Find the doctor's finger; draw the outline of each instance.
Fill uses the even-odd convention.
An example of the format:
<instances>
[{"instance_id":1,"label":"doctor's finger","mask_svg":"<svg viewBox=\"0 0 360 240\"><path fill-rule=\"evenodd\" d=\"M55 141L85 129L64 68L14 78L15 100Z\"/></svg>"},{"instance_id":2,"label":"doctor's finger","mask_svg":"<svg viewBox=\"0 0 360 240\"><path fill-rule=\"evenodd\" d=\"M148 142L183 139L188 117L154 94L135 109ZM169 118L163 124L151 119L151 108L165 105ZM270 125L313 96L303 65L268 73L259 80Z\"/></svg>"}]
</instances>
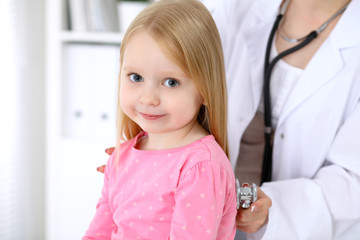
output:
<instances>
[{"instance_id":1,"label":"doctor's finger","mask_svg":"<svg viewBox=\"0 0 360 240\"><path fill-rule=\"evenodd\" d=\"M106 165L103 165L97 168L97 170L98 172L103 173L105 172L105 169Z\"/></svg>"},{"instance_id":2,"label":"doctor's finger","mask_svg":"<svg viewBox=\"0 0 360 240\"><path fill-rule=\"evenodd\" d=\"M267 217L268 213L268 209L259 209L252 211L250 209L239 209L237 214L236 219L237 225L248 225L256 221L264 221Z\"/></svg>"},{"instance_id":3,"label":"doctor's finger","mask_svg":"<svg viewBox=\"0 0 360 240\"><path fill-rule=\"evenodd\" d=\"M252 233L257 231L258 230L263 226L266 221L267 217L267 213L266 213L263 211L257 214L252 214L254 215L247 218L247 217L240 215L237 217L236 222L236 228L240 230L248 233Z\"/></svg>"},{"instance_id":4,"label":"doctor's finger","mask_svg":"<svg viewBox=\"0 0 360 240\"><path fill-rule=\"evenodd\" d=\"M236 219L237 227L238 229L249 226L257 228L258 226L263 224L266 220L268 216L268 211L272 204L272 202L270 198L259 188L258 189L258 199L256 202L252 203L249 209L239 209L237 213Z\"/></svg>"},{"instance_id":5,"label":"doctor's finger","mask_svg":"<svg viewBox=\"0 0 360 240\"><path fill-rule=\"evenodd\" d=\"M114 152L115 148L114 147L110 147L110 148L105 149L105 152L109 155L110 155Z\"/></svg>"},{"instance_id":6,"label":"doctor's finger","mask_svg":"<svg viewBox=\"0 0 360 240\"><path fill-rule=\"evenodd\" d=\"M262 188L257 188L258 198L258 200L251 204L251 208L250 206L251 211L255 212L257 211L268 210L272 205L272 200L260 189Z\"/></svg>"}]
</instances>

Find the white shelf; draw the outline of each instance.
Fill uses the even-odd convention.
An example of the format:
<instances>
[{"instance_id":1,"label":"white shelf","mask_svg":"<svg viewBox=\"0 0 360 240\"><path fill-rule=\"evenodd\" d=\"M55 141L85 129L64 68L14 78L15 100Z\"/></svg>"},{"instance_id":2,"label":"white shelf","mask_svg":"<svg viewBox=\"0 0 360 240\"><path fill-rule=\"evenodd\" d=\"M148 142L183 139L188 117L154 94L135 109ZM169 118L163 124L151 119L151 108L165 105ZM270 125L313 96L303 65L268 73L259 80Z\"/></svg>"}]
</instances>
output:
<instances>
[{"instance_id":1,"label":"white shelf","mask_svg":"<svg viewBox=\"0 0 360 240\"><path fill-rule=\"evenodd\" d=\"M120 45L122 39L124 34L122 33L116 33L94 32L78 32L66 31L62 31L60 34L60 39L62 42L69 43L90 43L107 44L111 44Z\"/></svg>"},{"instance_id":2,"label":"white shelf","mask_svg":"<svg viewBox=\"0 0 360 240\"><path fill-rule=\"evenodd\" d=\"M96 167L106 163L108 156L103 150L115 144L115 119L117 79L119 64L119 49L124 33L116 32L74 32L69 30L67 0L46 0L47 19L46 24L47 31L46 74L47 91L46 108L46 227L46 240L80 239L85 232L95 211L96 203L99 199L104 176L96 171ZM78 109L81 114L76 116Z\"/></svg>"}]
</instances>

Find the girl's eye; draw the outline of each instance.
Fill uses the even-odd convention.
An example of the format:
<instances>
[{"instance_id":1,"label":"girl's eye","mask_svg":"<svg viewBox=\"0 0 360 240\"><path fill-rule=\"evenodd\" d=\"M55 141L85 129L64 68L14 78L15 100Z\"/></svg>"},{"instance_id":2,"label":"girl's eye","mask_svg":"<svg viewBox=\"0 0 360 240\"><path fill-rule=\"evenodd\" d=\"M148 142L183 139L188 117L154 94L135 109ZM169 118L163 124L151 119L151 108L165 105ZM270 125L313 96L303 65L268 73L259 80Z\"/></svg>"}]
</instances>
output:
<instances>
[{"instance_id":1,"label":"girl's eye","mask_svg":"<svg viewBox=\"0 0 360 240\"><path fill-rule=\"evenodd\" d=\"M166 79L164 83L165 86L173 88L179 85L179 82L173 79Z\"/></svg>"},{"instance_id":2,"label":"girl's eye","mask_svg":"<svg viewBox=\"0 0 360 240\"><path fill-rule=\"evenodd\" d=\"M144 80L141 76L135 73L129 75L131 81L136 82L143 82Z\"/></svg>"}]
</instances>

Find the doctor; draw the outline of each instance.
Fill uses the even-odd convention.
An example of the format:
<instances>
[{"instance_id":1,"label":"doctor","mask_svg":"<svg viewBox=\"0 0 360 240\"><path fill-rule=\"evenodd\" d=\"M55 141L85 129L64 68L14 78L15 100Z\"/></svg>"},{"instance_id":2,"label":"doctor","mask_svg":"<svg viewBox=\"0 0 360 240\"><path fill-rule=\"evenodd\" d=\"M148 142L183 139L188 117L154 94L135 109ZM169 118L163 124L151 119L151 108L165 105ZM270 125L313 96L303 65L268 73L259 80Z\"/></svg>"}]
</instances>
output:
<instances>
[{"instance_id":1,"label":"doctor","mask_svg":"<svg viewBox=\"0 0 360 240\"><path fill-rule=\"evenodd\" d=\"M273 39L268 40L277 15L285 3L280 0L224 0L221 7L217 8L214 14L223 42L229 94L229 126L230 158L237 176L241 182L260 183L262 168L264 141L264 99L263 95L264 67L266 47L270 41L269 62L280 53L304 41L303 37L315 30L319 30L314 38L304 47L282 58L274 65L270 79L272 143L272 156L271 181L266 180L261 189L265 194L260 195L255 209L242 209L238 211L237 228L250 233L247 238L256 239L359 239L360 233L360 27L360 0L294 0L288 1L281 20L275 30ZM318 29L326 22L324 29Z\"/></svg>"}]
</instances>

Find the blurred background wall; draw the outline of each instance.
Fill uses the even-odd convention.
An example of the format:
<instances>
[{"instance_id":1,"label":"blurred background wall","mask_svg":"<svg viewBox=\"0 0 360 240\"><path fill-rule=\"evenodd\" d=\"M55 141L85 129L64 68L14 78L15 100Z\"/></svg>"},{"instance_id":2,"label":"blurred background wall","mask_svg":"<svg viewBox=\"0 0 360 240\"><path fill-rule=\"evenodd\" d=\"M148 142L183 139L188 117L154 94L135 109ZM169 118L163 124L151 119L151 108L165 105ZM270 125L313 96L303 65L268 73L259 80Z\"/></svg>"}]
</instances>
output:
<instances>
[{"instance_id":1,"label":"blurred background wall","mask_svg":"<svg viewBox=\"0 0 360 240\"><path fill-rule=\"evenodd\" d=\"M0 134L0 240L24 239L35 240L44 239L45 229L45 199L44 195L45 183L44 179L45 159L44 139L45 133L45 105L45 64L44 60L45 52L45 30L44 25L45 15L44 10L45 0L0 0Z\"/></svg>"},{"instance_id":2,"label":"blurred background wall","mask_svg":"<svg viewBox=\"0 0 360 240\"><path fill-rule=\"evenodd\" d=\"M63 169L54 169L55 176L49 176L49 159L44 159L49 151L46 147L48 143L46 128L46 119L50 117L46 109L56 108L46 99L47 87L53 78L46 79L46 72L49 76L56 74L46 67L51 59L45 60L47 46L46 35L46 27L51 19L57 18L51 14L64 9L46 8L56 1L64 3L69 0L0 0L0 240L8 240L79 239L76 237L62 238L59 232L73 236L78 236L84 232L91 217L86 216L80 216L87 220L81 221L82 227L74 227L75 221L74 214L68 209L63 208L58 203L81 206L85 209L87 215L92 216L102 183L102 175L95 171L95 167L101 165L106 158L103 149L112 145L102 140L103 145L97 144L93 151L100 154L91 156L94 160L91 164L88 159L82 159L87 163L77 162L78 166L70 160L77 158L71 151L66 153L63 159L67 159L70 163L62 163ZM78 187L73 191L67 187L75 184L85 184L84 190L91 192L92 199L90 202L88 195L80 196ZM64 29L60 29L65 31L64 46L74 47L65 41L78 41L76 34L74 39L66 40L69 32ZM58 212L68 213L64 218L67 222L62 226L56 221L62 218ZM216 0L203 0L208 6L212 10ZM56 209L49 219L49 209ZM63 188L63 192L52 186L59 186ZM91 50L98 48L91 42ZM105 93L110 93L108 89L99 89ZM71 193L74 199L66 199ZM108 44L99 43L100 48ZM80 71L75 66L75 74ZM57 184L49 184L49 179ZM81 172L81 179L78 174L77 169ZM49 199L54 201L49 206ZM73 227L75 229L69 229L68 225ZM107 52L101 51L100 55ZM76 148L74 152L80 151ZM58 175L63 178L58 179ZM58 199L58 195L63 197Z\"/></svg>"}]
</instances>

